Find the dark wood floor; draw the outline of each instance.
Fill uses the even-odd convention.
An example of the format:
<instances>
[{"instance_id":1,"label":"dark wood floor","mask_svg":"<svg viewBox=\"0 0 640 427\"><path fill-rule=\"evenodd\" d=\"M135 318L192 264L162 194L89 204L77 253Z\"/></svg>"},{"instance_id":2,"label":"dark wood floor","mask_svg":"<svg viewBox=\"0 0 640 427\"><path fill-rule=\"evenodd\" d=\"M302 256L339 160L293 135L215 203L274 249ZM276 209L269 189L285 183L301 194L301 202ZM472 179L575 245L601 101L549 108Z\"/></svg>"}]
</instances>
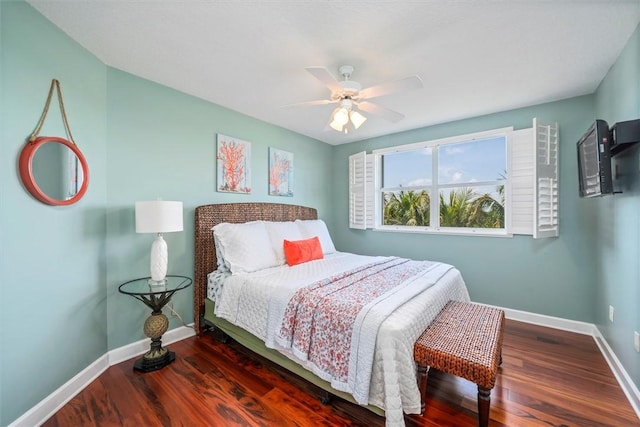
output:
<instances>
[{"instance_id":1,"label":"dark wood floor","mask_svg":"<svg viewBox=\"0 0 640 427\"><path fill-rule=\"evenodd\" d=\"M162 370L145 374L133 372L133 359L111 367L43 425L46 427L70 426L384 426L384 419L364 409L335 398L328 406L319 402L320 391L234 343L222 344L215 334L189 338L169 346L177 355L177 361ZM620 388L591 337L507 320L503 351L503 362L492 397L490 426L640 426L640 422ZM476 385L434 370L430 375L426 414L422 417L415 415L405 416L407 426L476 426Z\"/></svg>"}]
</instances>

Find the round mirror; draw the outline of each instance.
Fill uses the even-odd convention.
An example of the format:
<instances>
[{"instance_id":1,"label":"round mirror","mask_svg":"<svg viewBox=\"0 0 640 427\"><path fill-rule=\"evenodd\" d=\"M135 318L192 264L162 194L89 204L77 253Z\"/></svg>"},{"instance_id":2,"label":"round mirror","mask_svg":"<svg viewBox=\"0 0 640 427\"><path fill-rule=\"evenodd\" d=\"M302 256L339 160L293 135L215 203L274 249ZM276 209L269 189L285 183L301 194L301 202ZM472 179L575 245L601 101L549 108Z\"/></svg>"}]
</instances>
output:
<instances>
[{"instance_id":1,"label":"round mirror","mask_svg":"<svg viewBox=\"0 0 640 427\"><path fill-rule=\"evenodd\" d=\"M84 157L76 145L68 140L57 137L38 137L33 141L29 141L22 150L19 161L19 169L22 182L31 195L41 202L51 205L70 205L80 200L88 188L89 176L88 166Z\"/></svg>"}]
</instances>

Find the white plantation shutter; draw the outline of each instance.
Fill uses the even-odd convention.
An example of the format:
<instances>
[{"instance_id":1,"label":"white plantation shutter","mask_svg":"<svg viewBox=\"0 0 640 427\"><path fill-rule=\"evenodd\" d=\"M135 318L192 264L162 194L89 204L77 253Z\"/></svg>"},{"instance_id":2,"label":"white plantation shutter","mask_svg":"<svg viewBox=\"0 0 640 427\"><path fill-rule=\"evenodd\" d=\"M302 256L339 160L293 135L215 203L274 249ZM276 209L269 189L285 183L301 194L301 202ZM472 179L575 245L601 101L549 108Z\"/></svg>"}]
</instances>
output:
<instances>
[{"instance_id":1,"label":"white plantation shutter","mask_svg":"<svg viewBox=\"0 0 640 427\"><path fill-rule=\"evenodd\" d=\"M535 140L535 161L534 180L535 184L533 234L533 238L557 237L559 233L558 201L559 203L558 168L559 144L558 123L544 123L534 118L533 129Z\"/></svg>"},{"instance_id":2,"label":"white plantation shutter","mask_svg":"<svg viewBox=\"0 0 640 427\"><path fill-rule=\"evenodd\" d=\"M349 228L366 229L366 152L360 152L349 156Z\"/></svg>"},{"instance_id":3,"label":"white plantation shutter","mask_svg":"<svg viewBox=\"0 0 640 427\"><path fill-rule=\"evenodd\" d=\"M365 175L365 204L366 208L365 217L365 224L366 228L374 228L375 197L374 173L375 175L374 156L371 154L367 154L365 160L365 166L366 170Z\"/></svg>"},{"instance_id":4,"label":"white plantation shutter","mask_svg":"<svg viewBox=\"0 0 640 427\"><path fill-rule=\"evenodd\" d=\"M374 197L375 191L373 184L374 168L373 155L366 155L366 151L351 155L349 158L349 227L357 229L373 228Z\"/></svg>"},{"instance_id":5,"label":"white plantation shutter","mask_svg":"<svg viewBox=\"0 0 640 427\"><path fill-rule=\"evenodd\" d=\"M511 149L510 169L508 176L511 187L511 192L507 202L510 203L511 221L511 228L506 231L512 234L533 234L534 200L534 172L535 164L533 156L533 133L531 128L515 131L512 133L510 141Z\"/></svg>"}]
</instances>

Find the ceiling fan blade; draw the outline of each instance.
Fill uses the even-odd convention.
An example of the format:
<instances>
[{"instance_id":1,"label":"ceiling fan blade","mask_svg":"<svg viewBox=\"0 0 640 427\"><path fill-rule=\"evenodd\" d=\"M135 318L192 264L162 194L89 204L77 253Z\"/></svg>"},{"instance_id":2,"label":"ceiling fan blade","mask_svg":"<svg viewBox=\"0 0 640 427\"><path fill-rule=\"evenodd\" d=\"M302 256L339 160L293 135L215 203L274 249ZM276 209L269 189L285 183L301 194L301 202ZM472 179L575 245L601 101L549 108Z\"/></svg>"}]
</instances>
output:
<instances>
[{"instance_id":1,"label":"ceiling fan blade","mask_svg":"<svg viewBox=\"0 0 640 427\"><path fill-rule=\"evenodd\" d=\"M421 89L423 86L422 80L417 76L411 76L406 78L366 88L360 91L358 95L360 99L369 99L410 90Z\"/></svg>"},{"instance_id":2,"label":"ceiling fan blade","mask_svg":"<svg viewBox=\"0 0 640 427\"><path fill-rule=\"evenodd\" d=\"M365 101L356 104L358 108L365 112L378 116L385 118L385 119L395 123L401 121L405 116L402 114L397 112L373 103Z\"/></svg>"},{"instance_id":3,"label":"ceiling fan blade","mask_svg":"<svg viewBox=\"0 0 640 427\"><path fill-rule=\"evenodd\" d=\"M309 67L305 67L305 69L328 88L330 89L332 93L337 92L341 92L342 88L337 80L325 67L319 66L313 66Z\"/></svg>"},{"instance_id":4,"label":"ceiling fan blade","mask_svg":"<svg viewBox=\"0 0 640 427\"><path fill-rule=\"evenodd\" d=\"M284 105L280 108L282 108L306 107L310 106L325 105L329 104L336 103L339 101L337 100L331 100L327 99L325 100L317 100L298 103Z\"/></svg>"}]
</instances>

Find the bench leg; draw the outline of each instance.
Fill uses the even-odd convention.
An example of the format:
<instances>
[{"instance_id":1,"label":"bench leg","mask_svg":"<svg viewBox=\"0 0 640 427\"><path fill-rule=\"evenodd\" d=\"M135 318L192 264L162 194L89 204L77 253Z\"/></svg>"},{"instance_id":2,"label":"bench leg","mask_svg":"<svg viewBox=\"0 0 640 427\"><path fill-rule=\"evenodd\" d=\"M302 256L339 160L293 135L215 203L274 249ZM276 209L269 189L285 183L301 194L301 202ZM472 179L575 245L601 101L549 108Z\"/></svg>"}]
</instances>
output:
<instances>
[{"instance_id":1,"label":"bench leg","mask_svg":"<svg viewBox=\"0 0 640 427\"><path fill-rule=\"evenodd\" d=\"M489 418L490 410L490 406L491 390L479 387L478 388L478 423L479 427L488 427Z\"/></svg>"},{"instance_id":2,"label":"bench leg","mask_svg":"<svg viewBox=\"0 0 640 427\"><path fill-rule=\"evenodd\" d=\"M417 369L418 385L420 393L421 399L421 414L424 414L425 408L426 397L427 379L429 370L429 366L417 363Z\"/></svg>"}]
</instances>

